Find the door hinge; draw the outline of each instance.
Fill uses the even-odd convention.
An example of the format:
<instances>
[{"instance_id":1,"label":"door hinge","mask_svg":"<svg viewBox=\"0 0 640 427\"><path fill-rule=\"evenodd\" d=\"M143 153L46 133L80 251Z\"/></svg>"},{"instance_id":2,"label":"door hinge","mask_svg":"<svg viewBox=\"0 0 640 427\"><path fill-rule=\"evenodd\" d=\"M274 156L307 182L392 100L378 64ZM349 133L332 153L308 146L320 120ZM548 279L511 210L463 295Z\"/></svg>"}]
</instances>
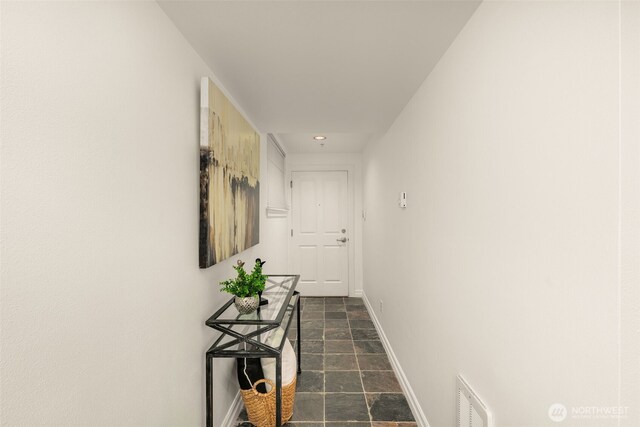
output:
<instances>
[{"instance_id":1,"label":"door hinge","mask_svg":"<svg viewBox=\"0 0 640 427\"><path fill-rule=\"evenodd\" d=\"M293 186L293 182L291 179L290 184L290 188L294 187Z\"/></svg>"},{"instance_id":2,"label":"door hinge","mask_svg":"<svg viewBox=\"0 0 640 427\"><path fill-rule=\"evenodd\" d=\"M291 237L293 237L293 230L292 228L290 233Z\"/></svg>"}]
</instances>

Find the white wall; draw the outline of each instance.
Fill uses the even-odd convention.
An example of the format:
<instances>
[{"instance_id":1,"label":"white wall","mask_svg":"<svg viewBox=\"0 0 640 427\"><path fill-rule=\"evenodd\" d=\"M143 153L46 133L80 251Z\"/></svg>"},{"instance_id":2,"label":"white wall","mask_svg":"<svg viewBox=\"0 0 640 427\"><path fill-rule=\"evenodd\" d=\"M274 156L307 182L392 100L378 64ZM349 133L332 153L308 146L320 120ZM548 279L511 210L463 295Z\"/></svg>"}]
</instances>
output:
<instances>
[{"instance_id":1,"label":"white wall","mask_svg":"<svg viewBox=\"0 0 640 427\"><path fill-rule=\"evenodd\" d=\"M640 2L621 2L621 83L620 90L621 94L620 185L620 306L621 310L620 319L621 384L620 405L632 407L634 416L620 423L625 427L635 427L640 425L640 356L640 119L640 43Z\"/></svg>"},{"instance_id":2,"label":"white wall","mask_svg":"<svg viewBox=\"0 0 640 427\"><path fill-rule=\"evenodd\" d=\"M216 334L203 323L227 297L219 292L217 282L230 276L237 256L206 270L198 270L199 136L199 89L201 76L214 76L154 2L2 2L2 104L2 123L1 362L1 425L85 425L192 426L204 424L204 353ZM215 362L214 425L219 426L237 390L230 359ZM269 259L270 247L278 242L265 242L239 255L247 261L259 256ZM269 235L270 223L261 218L261 242ZM263 137L261 164L265 165L266 141Z\"/></svg>"},{"instance_id":3,"label":"white wall","mask_svg":"<svg viewBox=\"0 0 640 427\"><path fill-rule=\"evenodd\" d=\"M363 239L362 216L362 155L358 153L314 153L310 154L292 153L286 157L287 180L291 180L291 172L299 170L313 170L317 167L324 168L337 168L334 170L345 170L350 169L349 179L350 193L352 198L350 207L353 219L353 229L350 233L350 247L353 264L349 266L350 275L349 296L361 296L363 287ZM287 189L286 199L291 202L291 190Z\"/></svg>"},{"instance_id":4,"label":"white wall","mask_svg":"<svg viewBox=\"0 0 640 427\"><path fill-rule=\"evenodd\" d=\"M619 323L638 319L627 302L627 317L620 317L619 278L620 153L619 112L619 4L615 2L484 2L389 130L364 155L364 206L368 214L364 226L364 290L432 427L452 427L455 419L454 397L455 375L461 372L494 412L497 427L534 427L557 425L546 416L550 404L562 403L571 411L572 406L618 406L619 381L637 383L638 339L637 322L624 331L626 364L619 366ZM631 406L623 425L640 425L637 388L628 387L621 403ZM563 426L617 426L617 419L573 419L570 414ZM638 206L638 185L632 173L622 196L630 207ZM638 139L627 138L628 169L638 171ZM627 295L637 297L637 268L629 267ZM628 218L629 246L637 251L637 219ZM396 202L400 191L408 191L408 208L401 210ZM627 117L629 130L637 131L637 100L634 112ZM635 69L627 70L629 87L635 87L638 70L635 56ZM640 48L633 32L627 39L629 53ZM636 266L639 259L626 256L627 266ZM384 313L378 311L378 300L384 300ZM627 23L637 28L637 14Z\"/></svg>"}]
</instances>

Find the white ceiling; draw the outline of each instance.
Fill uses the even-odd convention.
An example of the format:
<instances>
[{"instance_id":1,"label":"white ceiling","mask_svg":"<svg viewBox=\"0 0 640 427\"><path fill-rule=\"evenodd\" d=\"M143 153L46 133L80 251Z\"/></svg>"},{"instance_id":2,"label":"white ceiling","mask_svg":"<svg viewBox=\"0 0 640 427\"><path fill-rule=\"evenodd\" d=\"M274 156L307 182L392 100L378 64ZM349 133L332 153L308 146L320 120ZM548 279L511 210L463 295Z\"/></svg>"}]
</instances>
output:
<instances>
[{"instance_id":1,"label":"white ceiling","mask_svg":"<svg viewBox=\"0 0 640 427\"><path fill-rule=\"evenodd\" d=\"M323 141L317 141L312 138L318 134L308 133L281 133L276 136L277 140L285 146L288 152L293 153L320 153L324 152L343 153L354 153L361 152L367 143L372 139L373 135L366 133L322 133L328 138Z\"/></svg>"},{"instance_id":2,"label":"white ceiling","mask_svg":"<svg viewBox=\"0 0 640 427\"><path fill-rule=\"evenodd\" d=\"M324 151L360 151L369 138L386 130L421 84L478 6L480 1L457 0L435 1L158 1L161 7L250 117L260 131L274 133L290 152L314 152L320 145L309 137L313 134L328 134ZM310 144L305 149L304 140Z\"/></svg>"}]
</instances>

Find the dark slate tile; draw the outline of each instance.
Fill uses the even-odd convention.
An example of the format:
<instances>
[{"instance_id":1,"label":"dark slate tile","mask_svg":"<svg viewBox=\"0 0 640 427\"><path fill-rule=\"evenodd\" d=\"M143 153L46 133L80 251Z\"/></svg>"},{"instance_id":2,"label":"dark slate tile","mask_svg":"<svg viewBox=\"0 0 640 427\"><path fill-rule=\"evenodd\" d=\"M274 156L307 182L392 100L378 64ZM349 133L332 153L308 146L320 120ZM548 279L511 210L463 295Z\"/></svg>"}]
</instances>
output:
<instances>
[{"instance_id":1,"label":"dark slate tile","mask_svg":"<svg viewBox=\"0 0 640 427\"><path fill-rule=\"evenodd\" d=\"M324 335L326 340L351 340L352 337L349 329L331 329L327 328L325 329L325 333Z\"/></svg>"},{"instance_id":2,"label":"dark slate tile","mask_svg":"<svg viewBox=\"0 0 640 427\"><path fill-rule=\"evenodd\" d=\"M328 311L324 313L325 319L325 320L336 319L346 319L347 317L347 313L343 312L328 312Z\"/></svg>"},{"instance_id":3,"label":"dark slate tile","mask_svg":"<svg viewBox=\"0 0 640 427\"><path fill-rule=\"evenodd\" d=\"M301 367L303 372L308 371L320 371L324 370L324 355L320 354L303 354L301 360Z\"/></svg>"},{"instance_id":4,"label":"dark slate tile","mask_svg":"<svg viewBox=\"0 0 640 427\"><path fill-rule=\"evenodd\" d=\"M302 313L301 318L304 320L324 320L325 315L324 311L308 311L304 310Z\"/></svg>"},{"instance_id":5,"label":"dark slate tile","mask_svg":"<svg viewBox=\"0 0 640 427\"><path fill-rule=\"evenodd\" d=\"M369 415L365 399L363 394L329 393L325 395L326 402L325 411L325 420L330 421L369 421Z\"/></svg>"},{"instance_id":6,"label":"dark slate tile","mask_svg":"<svg viewBox=\"0 0 640 427\"><path fill-rule=\"evenodd\" d=\"M298 330L291 327L288 330L287 335L286 337L291 341L297 339L297 336Z\"/></svg>"},{"instance_id":7,"label":"dark slate tile","mask_svg":"<svg viewBox=\"0 0 640 427\"><path fill-rule=\"evenodd\" d=\"M327 371L325 374L325 392L357 392L362 393L363 391L359 371Z\"/></svg>"},{"instance_id":8,"label":"dark slate tile","mask_svg":"<svg viewBox=\"0 0 640 427\"><path fill-rule=\"evenodd\" d=\"M359 366L361 370L392 370L391 366L387 358L386 354L357 354Z\"/></svg>"},{"instance_id":9,"label":"dark slate tile","mask_svg":"<svg viewBox=\"0 0 640 427\"><path fill-rule=\"evenodd\" d=\"M337 319L339 320L332 319L328 319L330 320L325 320L325 327L329 329L348 329L349 327L349 323L350 322L345 319Z\"/></svg>"},{"instance_id":10,"label":"dark slate tile","mask_svg":"<svg viewBox=\"0 0 640 427\"><path fill-rule=\"evenodd\" d=\"M380 341L354 341L355 352L359 354L381 353L385 353L384 348Z\"/></svg>"},{"instance_id":11,"label":"dark slate tile","mask_svg":"<svg viewBox=\"0 0 640 427\"><path fill-rule=\"evenodd\" d=\"M413 422L389 422L373 421L371 424L372 427L417 427L417 423Z\"/></svg>"},{"instance_id":12,"label":"dark slate tile","mask_svg":"<svg viewBox=\"0 0 640 427\"><path fill-rule=\"evenodd\" d=\"M358 366L355 355L349 354L325 354L325 371L336 370L358 370Z\"/></svg>"},{"instance_id":13,"label":"dark slate tile","mask_svg":"<svg viewBox=\"0 0 640 427\"><path fill-rule=\"evenodd\" d=\"M304 371L298 375L297 383L296 388L296 392L324 392L324 372L318 371Z\"/></svg>"},{"instance_id":14,"label":"dark slate tile","mask_svg":"<svg viewBox=\"0 0 640 427\"><path fill-rule=\"evenodd\" d=\"M379 338L376 329L352 329L351 332L354 341L358 340L359 342L364 340L368 341L373 340L378 340Z\"/></svg>"},{"instance_id":15,"label":"dark slate tile","mask_svg":"<svg viewBox=\"0 0 640 427\"><path fill-rule=\"evenodd\" d=\"M324 320L320 319L306 320L302 319L304 320L301 320L301 330L303 331L310 328L324 328L325 326Z\"/></svg>"},{"instance_id":16,"label":"dark slate tile","mask_svg":"<svg viewBox=\"0 0 640 427\"><path fill-rule=\"evenodd\" d=\"M324 353L324 341L305 341L303 336L301 345L302 349L302 353L313 353L320 354Z\"/></svg>"},{"instance_id":17,"label":"dark slate tile","mask_svg":"<svg viewBox=\"0 0 640 427\"><path fill-rule=\"evenodd\" d=\"M324 421L324 395L321 393L296 393L293 415L290 421Z\"/></svg>"},{"instance_id":18,"label":"dark slate tile","mask_svg":"<svg viewBox=\"0 0 640 427\"><path fill-rule=\"evenodd\" d=\"M248 416L246 410L247 409L243 407L243 408L240 413L238 417L238 421L246 421L248 420Z\"/></svg>"},{"instance_id":19,"label":"dark slate tile","mask_svg":"<svg viewBox=\"0 0 640 427\"><path fill-rule=\"evenodd\" d=\"M302 298L303 319L299 326L294 322L290 327L289 337L295 349L297 325L302 334L302 372L298 377L296 404L293 420L286 425L297 427L417 427L416 422L400 421L406 408L406 400L385 398L386 394L403 397L399 384L384 353L384 348L379 340L362 300L358 298ZM244 410L236 424L242 427L251 427ZM369 407L382 414L372 425L369 419Z\"/></svg>"},{"instance_id":20,"label":"dark slate tile","mask_svg":"<svg viewBox=\"0 0 640 427\"><path fill-rule=\"evenodd\" d=\"M369 315L368 312L364 311L351 311L353 312L348 312L347 315L350 320L371 320Z\"/></svg>"},{"instance_id":21,"label":"dark slate tile","mask_svg":"<svg viewBox=\"0 0 640 427\"><path fill-rule=\"evenodd\" d=\"M377 421L415 421L409 406L403 394L399 393L387 393L379 394L375 393L371 394L367 393L366 397L371 415L371 419Z\"/></svg>"},{"instance_id":22,"label":"dark slate tile","mask_svg":"<svg viewBox=\"0 0 640 427\"><path fill-rule=\"evenodd\" d=\"M368 320L355 320L355 319L349 321L350 327L353 329L375 329L375 327L372 321Z\"/></svg>"},{"instance_id":23,"label":"dark slate tile","mask_svg":"<svg viewBox=\"0 0 640 427\"><path fill-rule=\"evenodd\" d=\"M324 338L324 329L322 328L303 328L302 330L301 328L301 333L302 343L306 340L312 341L315 340L323 340Z\"/></svg>"},{"instance_id":24,"label":"dark slate tile","mask_svg":"<svg viewBox=\"0 0 640 427\"><path fill-rule=\"evenodd\" d=\"M349 340L326 340L325 343L325 354L334 353L334 354L341 353L354 353L354 348L353 341Z\"/></svg>"},{"instance_id":25,"label":"dark slate tile","mask_svg":"<svg viewBox=\"0 0 640 427\"><path fill-rule=\"evenodd\" d=\"M402 390L393 371L361 371L361 377L365 392L369 393L374 392L402 393Z\"/></svg>"}]
</instances>

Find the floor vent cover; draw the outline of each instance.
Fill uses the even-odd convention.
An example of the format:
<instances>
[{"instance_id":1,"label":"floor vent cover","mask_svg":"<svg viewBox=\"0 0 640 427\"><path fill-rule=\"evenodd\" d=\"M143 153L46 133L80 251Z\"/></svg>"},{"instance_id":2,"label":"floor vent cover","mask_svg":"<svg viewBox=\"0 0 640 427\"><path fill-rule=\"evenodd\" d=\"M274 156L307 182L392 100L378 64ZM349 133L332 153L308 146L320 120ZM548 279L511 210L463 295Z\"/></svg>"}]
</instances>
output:
<instances>
[{"instance_id":1,"label":"floor vent cover","mask_svg":"<svg viewBox=\"0 0 640 427\"><path fill-rule=\"evenodd\" d=\"M458 374L456 383L457 385L456 396L457 402L457 413L456 415L457 427L493 427L491 414L486 406L462 377Z\"/></svg>"}]
</instances>

